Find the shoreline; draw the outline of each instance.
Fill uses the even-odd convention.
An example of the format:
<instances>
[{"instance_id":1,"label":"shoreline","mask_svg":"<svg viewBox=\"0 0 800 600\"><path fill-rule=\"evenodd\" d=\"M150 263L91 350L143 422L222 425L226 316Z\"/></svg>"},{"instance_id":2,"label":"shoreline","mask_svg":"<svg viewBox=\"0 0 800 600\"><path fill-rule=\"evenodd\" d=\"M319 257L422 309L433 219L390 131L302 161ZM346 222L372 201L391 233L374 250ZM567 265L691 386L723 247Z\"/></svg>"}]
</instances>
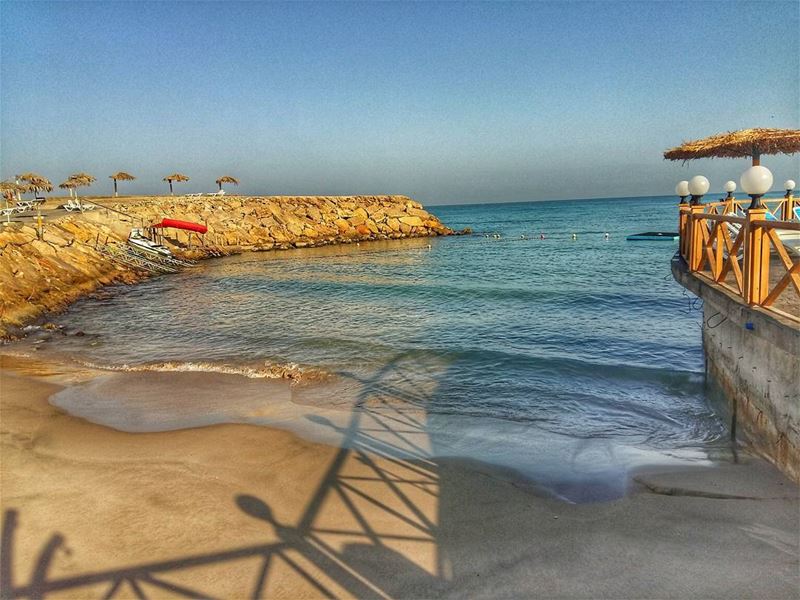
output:
<instances>
[{"instance_id":1,"label":"shoreline","mask_svg":"<svg viewBox=\"0 0 800 600\"><path fill-rule=\"evenodd\" d=\"M74 302L112 284L134 284L152 275L115 261L97 251L97 246L124 246L131 228L157 222L164 216L206 224L209 230L203 238L175 229L165 236L163 242L178 258L197 260L254 251L265 251L458 234L408 196L228 196L216 198L169 197L93 198L98 203L95 209L82 213L55 213L58 200L51 198L45 205L45 223L41 239L33 221L0 227L0 339L13 339L22 327L65 309Z\"/></svg>"},{"instance_id":2,"label":"shoreline","mask_svg":"<svg viewBox=\"0 0 800 600\"><path fill-rule=\"evenodd\" d=\"M536 596L793 597L798 586L798 488L761 460L749 457L738 465L646 469L638 472L627 496L610 502L572 505L543 495L512 471L468 459L395 457L382 452L370 437L378 422L363 420L351 425L349 433L357 443L348 448L311 442L279 428L241 424L222 424L157 433L124 433L68 415L47 402L55 391L87 380L93 374L51 363L0 356L4 530L13 552L13 581L4 583L3 598L58 589L81 595L102 595L122 573L148 591L164 593L163 582L203 595L244 596L258 584L261 595L326 596L304 573L333 595L348 597L450 597L507 595L523 589ZM410 426L418 417L400 411L379 423L418 446L426 432ZM46 565L42 582L29 579L34 565ZM257 574L267 556L271 566L262 579Z\"/></svg>"}]
</instances>

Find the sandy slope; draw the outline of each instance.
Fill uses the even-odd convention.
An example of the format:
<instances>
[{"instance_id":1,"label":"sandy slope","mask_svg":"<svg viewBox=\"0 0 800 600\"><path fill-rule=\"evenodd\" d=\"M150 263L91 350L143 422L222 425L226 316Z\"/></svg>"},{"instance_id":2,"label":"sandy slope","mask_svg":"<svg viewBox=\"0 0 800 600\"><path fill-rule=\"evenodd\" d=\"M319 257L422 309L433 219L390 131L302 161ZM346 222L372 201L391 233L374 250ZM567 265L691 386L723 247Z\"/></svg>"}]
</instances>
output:
<instances>
[{"instance_id":1,"label":"sandy slope","mask_svg":"<svg viewBox=\"0 0 800 600\"><path fill-rule=\"evenodd\" d=\"M239 598L255 596L286 597L733 597L786 598L798 596L799 490L762 461L712 468L641 474L632 495L612 503L573 505L543 497L527 484L486 465L456 460L401 460L385 455L372 432L389 431L401 444L423 446L425 421L400 409L350 421L351 450L311 443L282 430L244 425L222 425L164 433L129 434L109 429L60 413L46 398L62 386L93 374L4 356L0 377L2 448L3 568L2 597L49 592L55 597L101 597L114 588L115 597L179 597L188 595Z\"/></svg>"}]
</instances>

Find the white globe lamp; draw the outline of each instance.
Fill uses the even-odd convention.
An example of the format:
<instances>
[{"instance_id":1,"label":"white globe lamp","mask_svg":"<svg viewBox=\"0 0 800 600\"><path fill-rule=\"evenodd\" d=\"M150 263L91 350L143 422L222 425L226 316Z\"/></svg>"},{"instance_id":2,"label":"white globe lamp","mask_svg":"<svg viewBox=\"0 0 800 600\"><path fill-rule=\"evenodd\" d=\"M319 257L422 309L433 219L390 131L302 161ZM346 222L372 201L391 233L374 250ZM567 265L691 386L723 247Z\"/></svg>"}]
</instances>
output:
<instances>
[{"instance_id":1,"label":"white globe lamp","mask_svg":"<svg viewBox=\"0 0 800 600\"><path fill-rule=\"evenodd\" d=\"M685 180L678 182L675 189L675 193L681 198L681 203L684 203L686 197L690 196L689 187L689 182Z\"/></svg>"},{"instance_id":2,"label":"white globe lamp","mask_svg":"<svg viewBox=\"0 0 800 600\"><path fill-rule=\"evenodd\" d=\"M797 183L793 180L790 179L784 182L784 188L787 192L791 193L795 188Z\"/></svg>"},{"instance_id":3,"label":"white globe lamp","mask_svg":"<svg viewBox=\"0 0 800 600\"><path fill-rule=\"evenodd\" d=\"M700 174L690 179L688 185L689 191L692 197L691 204L700 204L702 198L708 191L710 187L710 183L708 179Z\"/></svg>"},{"instance_id":4,"label":"white globe lamp","mask_svg":"<svg viewBox=\"0 0 800 600\"><path fill-rule=\"evenodd\" d=\"M773 182L773 176L769 169L760 165L756 165L749 168L741 175L740 184L742 188L751 198L751 203L749 209L762 208L760 198L771 189Z\"/></svg>"}]
</instances>

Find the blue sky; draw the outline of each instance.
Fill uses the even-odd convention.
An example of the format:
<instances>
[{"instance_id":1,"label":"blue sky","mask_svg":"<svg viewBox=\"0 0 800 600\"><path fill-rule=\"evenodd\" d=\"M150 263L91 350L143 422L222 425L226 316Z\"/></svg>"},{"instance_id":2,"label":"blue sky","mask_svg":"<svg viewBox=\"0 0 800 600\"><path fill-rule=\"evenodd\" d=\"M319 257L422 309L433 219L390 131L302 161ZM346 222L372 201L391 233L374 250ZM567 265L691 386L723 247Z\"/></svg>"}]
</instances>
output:
<instances>
[{"instance_id":1,"label":"blue sky","mask_svg":"<svg viewBox=\"0 0 800 600\"><path fill-rule=\"evenodd\" d=\"M192 177L185 191L212 191L215 177L229 173L242 180L241 193L300 194L405 193L428 204L667 194L678 179L705 173L715 190L747 168L747 160L702 160L685 165L665 162L660 153L683 140L746 127L800 127L800 2L286 3L87 3L0 3L0 173L4 178L31 169L58 181L80 169L98 176L95 193L111 190L107 174L125 169L139 178L122 189L134 194L165 191L161 177L177 170ZM762 162L774 171L776 182L800 177L798 157L769 157Z\"/></svg>"}]
</instances>

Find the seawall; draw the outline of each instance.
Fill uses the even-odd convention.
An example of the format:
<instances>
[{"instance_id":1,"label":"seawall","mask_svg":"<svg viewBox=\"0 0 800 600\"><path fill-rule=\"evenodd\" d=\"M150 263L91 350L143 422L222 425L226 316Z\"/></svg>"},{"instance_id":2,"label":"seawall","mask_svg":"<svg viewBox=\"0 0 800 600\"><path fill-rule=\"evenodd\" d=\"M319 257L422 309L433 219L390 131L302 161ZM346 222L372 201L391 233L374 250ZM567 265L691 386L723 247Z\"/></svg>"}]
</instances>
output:
<instances>
[{"instance_id":1,"label":"seawall","mask_svg":"<svg viewBox=\"0 0 800 600\"><path fill-rule=\"evenodd\" d=\"M107 284L118 282L131 283L147 275L110 260L94 248L96 243L124 243L132 227L152 224L166 217L203 223L209 228L205 236L189 235L184 231L166 230L165 244L179 257L200 258L250 251L262 251L364 241L447 235L455 233L417 202L406 196L388 195L384 196L220 197L209 198L169 197L140 198L124 201L99 198L97 209L83 213L71 214L48 210L41 239L32 221L0 228L0 337L48 312L61 310L77 299ZM108 210L102 206L108 206L124 213Z\"/></svg>"},{"instance_id":2,"label":"seawall","mask_svg":"<svg viewBox=\"0 0 800 600\"><path fill-rule=\"evenodd\" d=\"M772 462L794 480L800 482L800 327L791 321L757 307L750 307L732 294L689 273L684 260L678 257L672 260L672 271L676 280L704 301L703 345L706 362L706 373L722 387L729 405L732 431L739 438L744 437L756 451Z\"/></svg>"}]
</instances>

